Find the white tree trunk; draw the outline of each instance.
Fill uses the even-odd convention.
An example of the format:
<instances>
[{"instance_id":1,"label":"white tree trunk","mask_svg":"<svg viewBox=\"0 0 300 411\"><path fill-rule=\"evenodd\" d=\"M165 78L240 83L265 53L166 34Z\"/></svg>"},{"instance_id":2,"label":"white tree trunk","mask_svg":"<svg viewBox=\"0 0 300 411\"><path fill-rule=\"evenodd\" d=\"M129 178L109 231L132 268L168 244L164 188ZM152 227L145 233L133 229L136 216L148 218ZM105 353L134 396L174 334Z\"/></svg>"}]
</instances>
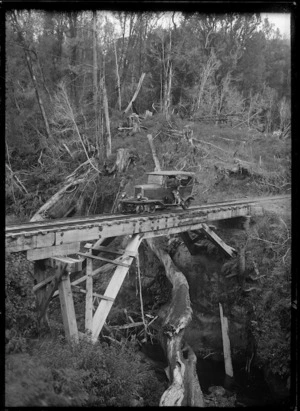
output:
<instances>
[{"instance_id":1,"label":"white tree trunk","mask_svg":"<svg viewBox=\"0 0 300 411\"><path fill-rule=\"evenodd\" d=\"M115 54L116 68L117 84L118 92L118 106L120 112L121 110L121 87L119 71L118 61L116 45L116 43L114 40L114 50Z\"/></svg>"},{"instance_id":2,"label":"white tree trunk","mask_svg":"<svg viewBox=\"0 0 300 411\"><path fill-rule=\"evenodd\" d=\"M106 89L105 82L105 78L102 78L101 84L102 82L103 99L103 103L105 119L106 127L107 137L105 141L106 158L108 158L111 154L111 138L110 123L108 106L108 102Z\"/></svg>"}]
</instances>

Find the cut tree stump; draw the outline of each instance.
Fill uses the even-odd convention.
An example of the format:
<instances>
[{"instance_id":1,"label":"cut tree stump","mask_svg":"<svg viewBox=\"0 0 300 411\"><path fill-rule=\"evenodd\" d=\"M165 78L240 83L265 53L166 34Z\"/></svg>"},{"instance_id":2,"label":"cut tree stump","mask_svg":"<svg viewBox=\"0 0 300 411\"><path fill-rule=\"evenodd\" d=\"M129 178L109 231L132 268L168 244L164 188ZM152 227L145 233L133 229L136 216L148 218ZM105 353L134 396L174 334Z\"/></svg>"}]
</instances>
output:
<instances>
[{"instance_id":1,"label":"cut tree stump","mask_svg":"<svg viewBox=\"0 0 300 411\"><path fill-rule=\"evenodd\" d=\"M117 150L117 156L115 162L112 166L108 167L107 165L106 170L106 174L108 175L112 175L112 174L125 172L128 168L131 162L133 162L136 160L136 156L132 154L132 152L128 149L121 148Z\"/></svg>"}]
</instances>

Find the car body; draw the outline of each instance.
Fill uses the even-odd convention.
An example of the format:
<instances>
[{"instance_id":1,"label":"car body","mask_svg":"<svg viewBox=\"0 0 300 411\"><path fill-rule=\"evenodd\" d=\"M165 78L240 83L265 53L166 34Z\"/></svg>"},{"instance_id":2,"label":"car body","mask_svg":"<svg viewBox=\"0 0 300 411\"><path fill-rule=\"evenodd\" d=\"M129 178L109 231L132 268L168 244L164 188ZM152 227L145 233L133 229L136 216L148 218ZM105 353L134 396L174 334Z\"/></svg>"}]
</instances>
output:
<instances>
[{"instance_id":1,"label":"car body","mask_svg":"<svg viewBox=\"0 0 300 411\"><path fill-rule=\"evenodd\" d=\"M129 198L126 193L123 193L118 205L118 211L123 212L141 213L142 212L155 212L157 208L175 207L179 205L184 209L188 208L193 199L192 194L195 178L195 174L191 172L172 170L166 171L156 171L147 173L148 177L148 182L145 184L136 185L134 189L134 197Z\"/></svg>"}]
</instances>

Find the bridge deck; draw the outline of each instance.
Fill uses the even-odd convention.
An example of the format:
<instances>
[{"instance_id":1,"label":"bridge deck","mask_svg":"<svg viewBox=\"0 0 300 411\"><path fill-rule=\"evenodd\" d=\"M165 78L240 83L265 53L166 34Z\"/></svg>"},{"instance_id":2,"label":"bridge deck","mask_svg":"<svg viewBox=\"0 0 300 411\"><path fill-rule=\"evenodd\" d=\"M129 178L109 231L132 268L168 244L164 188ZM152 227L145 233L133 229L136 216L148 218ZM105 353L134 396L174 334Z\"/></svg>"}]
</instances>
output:
<instances>
[{"instance_id":1,"label":"bridge deck","mask_svg":"<svg viewBox=\"0 0 300 411\"><path fill-rule=\"evenodd\" d=\"M258 204L264 201L272 201L289 197L290 196L273 196L275 197L258 198L247 200L238 200L201 206L195 206L186 211L179 209L175 211L166 210L154 214L132 215L101 215L31 223L6 227L6 252L30 251L27 258L35 259L36 252L42 255L41 259L56 255L70 254L79 251L79 243L85 241L91 241L116 236L143 234L143 238L173 234L201 228L201 224L206 222L256 214L262 212Z\"/></svg>"}]
</instances>

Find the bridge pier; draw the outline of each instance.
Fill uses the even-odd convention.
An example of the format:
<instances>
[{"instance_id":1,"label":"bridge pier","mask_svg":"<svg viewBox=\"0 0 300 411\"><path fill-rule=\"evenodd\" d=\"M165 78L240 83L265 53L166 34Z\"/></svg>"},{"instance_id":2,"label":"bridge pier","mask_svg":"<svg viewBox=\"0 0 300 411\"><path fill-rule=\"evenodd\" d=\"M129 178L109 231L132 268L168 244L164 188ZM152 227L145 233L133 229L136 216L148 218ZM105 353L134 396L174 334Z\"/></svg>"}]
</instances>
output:
<instances>
[{"instance_id":1,"label":"bridge pier","mask_svg":"<svg viewBox=\"0 0 300 411\"><path fill-rule=\"evenodd\" d=\"M135 234L130 240L124 250L114 250L104 246L109 244L113 238L102 239L97 241L94 245L86 245L89 251L86 253L77 252L78 255L86 259L76 259L68 257L54 257L47 260L39 261L35 261L35 267L40 276L41 281L34 287L34 291L39 293L39 307L44 315L51 298L59 295L63 322L66 339L70 342L78 342L80 336L85 335L89 336L96 343L110 310L135 257L139 246L143 238L142 234ZM85 303L85 334L78 331L73 298L72 287L78 291L86 294ZM103 296L93 292L93 277L102 272L110 271L116 267L115 270ZM74 272L78 272L86 268L86 273L80 278L71 282L70 275ZM113 260L97 256L101 252L120 255ZM94 270L93 265L93 260L98 260L106 262L106 264ZM46 269L49 266L55 268L55 274L49 277ZM86 282L85 290L78 287L81 282ZM93 308L96 300L100 300L97 309ZM58 287L57 291L54 290Z\"/></svg>"}]
</instances>

